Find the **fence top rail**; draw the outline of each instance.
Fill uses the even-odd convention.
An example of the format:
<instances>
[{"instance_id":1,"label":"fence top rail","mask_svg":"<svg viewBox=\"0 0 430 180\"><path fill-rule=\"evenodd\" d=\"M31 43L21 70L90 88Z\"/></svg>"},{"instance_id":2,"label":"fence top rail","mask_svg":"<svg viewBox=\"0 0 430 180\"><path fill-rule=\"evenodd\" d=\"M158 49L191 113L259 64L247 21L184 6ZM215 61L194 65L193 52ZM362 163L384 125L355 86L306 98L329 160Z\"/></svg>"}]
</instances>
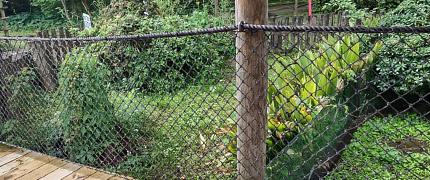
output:
<instances>
[{"instance_id":1,"label":"fence top rail","mask_svg":"<svg viewBox=\"0 0 430 180\"><path fill-rule=\"evenodd\" d=\"M430 33L430 27L354 27L342 26L338 27L334 26L302 26L280 25L263 25L247 24L243 24L243 29L269 31L275 31L280 32L278 31L299 32L341 32L364 33Z\"/></svg>"},{"instance_id":2,"label":"fence top rail","mask_svg":"<svg viewBox=\"0 0 430 180\"><path fill-rule=\"evenodd\" d=\"M174 37L189 36L216 33L233 31L238 29L238 25L233 25L231 26L225 26L210 28L194 30L178 31L174 32L156 33L136 35L115 36L97 37L92 37L70 38L50 38L28 37L0 37L0 40L11 40L34 41L98 41L117 40L121 40L144 39L165 38Z\"/></svg>"},{"instance_id":3,"label":"fence top rail","mask_svg":"<svg viewBox=\"0 0 430 180\"><path fill-rule=\"evenodd\" d=\"M33 41L97 41L120 40L146 39L163 38L176 37L206 34L224 32L228 32L237 30L241 31L243 30L262 31L279 32L283 31L288 32L340 32L363 33L430 33L430 27L350 27L320 26L303 26L269 25L242 24L242 23L238 25L225 26L195 30L182 31L161 33L157 33L137 35L118 36L96 37L68 38L45 38L23 37L0 37L0 40L10 40Z\"/></svg>"}]
</instances>

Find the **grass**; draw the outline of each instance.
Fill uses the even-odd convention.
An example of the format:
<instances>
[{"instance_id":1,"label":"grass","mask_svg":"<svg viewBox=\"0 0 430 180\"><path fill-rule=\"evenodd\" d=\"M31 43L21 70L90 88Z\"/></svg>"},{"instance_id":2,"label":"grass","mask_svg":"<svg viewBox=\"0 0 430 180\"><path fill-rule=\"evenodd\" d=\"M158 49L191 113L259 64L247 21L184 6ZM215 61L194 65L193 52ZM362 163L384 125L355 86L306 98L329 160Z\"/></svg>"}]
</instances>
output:
<instances>
[{"instance_id":1,"label":"grass","mask_svg":"<svg viewBox=\"0 0 430 180\"><path fill-rule=\"evenodd\" d=\"M37 33L33 30L25 30L23 31L9 31L9 36L14 37L24 37L35 36L36 34ZM4 36L4 33L2 32L1 31L0 36Z\"/></svg>"},{"instance_id":2,"label":"grass","mask_svg":"<svg viewBox=\"0 0 430 180\"><path fill-rule=\"evenodd\" d=\"M139 155L120 165L119 172L127 174L127 170L131 170L131 176L143 179L151 178L164 179L173 179L199 177L206 179L230 179L234 177L235 163L232 158L234 156L225 148L229 141L224 134L217 134L218 127L235 121L235 115L234 111L236 102L235 95L235 86L222 82L213 86L202 86L190 87L174 93L161 95L157 94L153 95L134 95L131 93L112 96L118 96L121 101L126 101L122 104L137 104L130 101L138 102L141 110L146 112L148 119L153 122L153 127L154 135L150 139L151 143L147 144L149 150L148 154ZM143 164L149 164L145 167L142 167Z\"/></svg>"},{"instance_id":3,"label":"grass","mask_svg":"<svg viewBox=\"0 0 430 180\"><path fill-rule=\"evenodd\" d=\"M395 117L390 116L383 118L377 118L370 120L363 124L354 135L352 142L344 152L340 163L337 170L330 175L328 179L427 179L430 175L430 152L428 146L430 143L430 122L421 119L415 114L403 115Z\"/></svg>"}]
</instances>

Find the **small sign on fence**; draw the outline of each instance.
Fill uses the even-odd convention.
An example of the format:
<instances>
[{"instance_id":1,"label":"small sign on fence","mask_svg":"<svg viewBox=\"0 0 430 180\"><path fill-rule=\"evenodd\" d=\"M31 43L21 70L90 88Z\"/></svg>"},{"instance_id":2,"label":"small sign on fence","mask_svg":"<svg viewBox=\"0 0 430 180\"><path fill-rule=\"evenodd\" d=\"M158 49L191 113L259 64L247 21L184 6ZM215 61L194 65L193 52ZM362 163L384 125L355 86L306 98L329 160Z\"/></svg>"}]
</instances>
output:
<instances>
[{"instance_id":1,"label":"small sign on fence","mask_svg":"<svg viewBox=\"0 0 430 180\"><path fill-rule=\"evenodd\" d=\"M87 14L83 13L84 27L84 28L88 30L91 29L91 23L90 16Z\"/></svg>"}]
</instances>

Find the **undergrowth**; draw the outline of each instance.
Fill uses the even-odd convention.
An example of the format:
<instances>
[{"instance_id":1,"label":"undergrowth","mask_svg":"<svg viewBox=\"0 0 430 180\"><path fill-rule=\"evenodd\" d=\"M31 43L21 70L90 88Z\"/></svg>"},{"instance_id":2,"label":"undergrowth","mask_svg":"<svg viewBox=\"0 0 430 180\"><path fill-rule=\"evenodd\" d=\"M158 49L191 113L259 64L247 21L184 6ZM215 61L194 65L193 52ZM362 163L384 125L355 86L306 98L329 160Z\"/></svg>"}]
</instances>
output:
<instances>
[{"instance_id":1,"label":"undergrowth","mask_svg":"<svg viewBox=\"0 0 430 180\"><path fill-rule=\"evenodd\" d=\"M340 163L337 170L330 175L328 179L420 179L424 179L430 177L430 171L428 168L430 165L430 157L428 145L430 142L430 122L426 121L415 114L409 114L411 115L390 116L383 118L376 118L369 120L363 124L354 135L352 142L344 152Z\"/></svg>"}]
</instances>

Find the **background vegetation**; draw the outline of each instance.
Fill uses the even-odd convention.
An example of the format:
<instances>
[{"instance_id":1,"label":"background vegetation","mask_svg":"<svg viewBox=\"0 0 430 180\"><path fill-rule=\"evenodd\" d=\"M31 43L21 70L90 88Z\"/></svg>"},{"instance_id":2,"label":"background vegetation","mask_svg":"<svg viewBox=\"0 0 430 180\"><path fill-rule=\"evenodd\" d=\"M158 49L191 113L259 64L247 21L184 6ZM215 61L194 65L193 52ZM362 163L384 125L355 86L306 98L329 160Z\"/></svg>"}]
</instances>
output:
<instances>
[{"instance_id":1,"label":"background vegetation","mask_svg":"<svg viewBox=\"0 0 430 180\"><path fill-rule=\"evenodd\" d=\"M59 86L55 92L47 92L39 86L37 71L31 67L22 69L19 73L8 77L4 88L9 88L12 94L9 100L11 111L17 115L2 123L1 135L9 142L49 154L143 179L176 179L199 176L209 179L230 179L235 176L235 107L234 64L232 60L235 54L234 37L227 33L172 38L93 42L84 48L75 48L57 68ZM421 95L428 94L430 65L426 60L430 55L427 35L353 35L340 38L330 37L317 44L315 49L292 51L288 56L277 54L269 55L269 112L267 144L268 160L268 178L277 179L283 177L300 178L312 171L329 154L343 130L352 119L350 115L354 110L351 93L356 85L371 84L378 93L393 92L396 96L409 92ZM16 30L32 31L67 25L81 24L81 13L92 15L93 28L85 31L75 27L69 29L79 36L109 36L142 34L206 28L233 24L233 3L229 0L219 0L219 15L215 15L214 1L157 0L149 1L134 0L120 1L96 0L21 0L8 2L10 15L9 26ZM420 159L419 163L425 163L429 158L422 154L401 153L389 146L380 146L382 138L410 122L415 128L403 128L392 142L412 135L425 142L430 141L418 133L429 127L427 123L414 115L396 117L374 118L367 123L354 135L355 139L342 158L341 167L330 176L334 179L349 176L360 178L366 175L359 172L352 172L351 168L368 165L363 173L379 167L386 178L391 178L406 170L393 163L407 164L408 168L415 168L418 164L411 164L411 157ZM430 0L388 0L384 1L336 0L321 0L314 2L316 12L349 11L352 18L363 18L365 10L386 10L386 14L371 26L429 26ZM364 71L374 72L358 84L355 78ZM382 169L385 163L391 163L394 173ZM353 161L351 167L347 162L355 157L361 157L362 161ZM428 171L416 169L419 175L428 175ZM26 129L35 136L25 136ZM374 124L381 126L385 129L375 129ZM274 0L269 3L276 4L282 2ZM393 124L384 125L388 121Z\"/></svg>"}]
</instances>

